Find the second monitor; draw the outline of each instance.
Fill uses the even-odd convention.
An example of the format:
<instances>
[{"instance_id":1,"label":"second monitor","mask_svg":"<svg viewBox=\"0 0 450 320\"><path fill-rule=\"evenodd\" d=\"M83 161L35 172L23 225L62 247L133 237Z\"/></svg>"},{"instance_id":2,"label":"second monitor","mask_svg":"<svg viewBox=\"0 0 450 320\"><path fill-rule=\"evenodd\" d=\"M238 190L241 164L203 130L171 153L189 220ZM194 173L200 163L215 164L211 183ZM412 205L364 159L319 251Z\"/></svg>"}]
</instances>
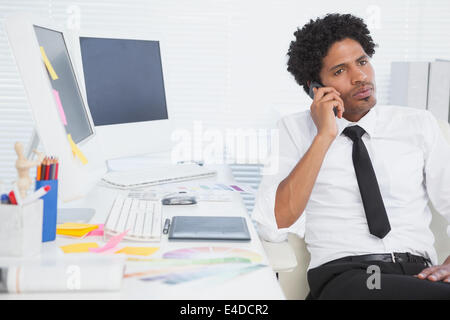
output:
<instances>
[{"instance_id":1,"label":"second monitor","mask_svg":"<svg viewBox=\"0 0 450 320\"><path fill-rule=\"evenodd\" d=\"M98 137L102 144L102 148L107 159L132 156L157 152L165 152L170 150L170 136L171 132L164 80L163 65L161 50L161 42L155 39L151 40L81 36L79 42L87 100Z\"/></svg>"}]
</instances>

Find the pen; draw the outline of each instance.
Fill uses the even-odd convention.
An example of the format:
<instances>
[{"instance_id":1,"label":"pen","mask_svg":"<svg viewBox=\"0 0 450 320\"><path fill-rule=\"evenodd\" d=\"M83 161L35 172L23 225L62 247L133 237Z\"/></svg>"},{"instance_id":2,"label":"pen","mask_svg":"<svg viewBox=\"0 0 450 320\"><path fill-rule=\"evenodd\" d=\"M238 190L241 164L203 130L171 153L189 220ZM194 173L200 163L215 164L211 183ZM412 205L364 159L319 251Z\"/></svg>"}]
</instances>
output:
<instances>
[{"instance_id":1,"label":"pen","mask_svg":"<svg viewBox=\"0 0 450 320\"><path fill-rule=\"evenodd\" d=\"M30 203L38 199L46 194L46 193L52 188L48 185L45 186L40 188L35 192L27 197L23 202L22 204L25 205Z\"/></svg>"},{"instance_id":2,"label":"pen","mask_svg":"<svg viewBox=\"0 0 450 320\"><path fill-rule=\"evenodd\" d=\"M10 204L9 198L7 194L2 194L1 197L1 204Z\"/></svg>"},{"instance_id":3,"label":"pen","mask_svg":"<svg viewBox=\"0 0 450 320\"><path fill-rule=\"evenodd\" d=\"M15 200L16 204L20 206L22 205L22 200L21 194L18 187L17 183L16 181L13 185L13 193ZM11 196L10 197L10 201L12 201Z\"/></svg>"},{"instance_id":4,"label":"pen","mask_svg":"<svg viewBox=\"0 0 450 320\"><path fill-rule=\"evenodd\" d=\"M170 223L170 219L168 217L165 221L165 222L163 230L163 234L167 234L169 230Z\"/></svg>"},{"instance_id":5,"label":"pen","mask_svg":"<svg viewBox=\"0 0 450 320\"><path fill-rule=\"evenodd\" d=\"M16 200L16 198L14 192L15 191L10 191L9 196L10 205L11 204L16 205L18 204Z\"/></svg>"}]
</instances>

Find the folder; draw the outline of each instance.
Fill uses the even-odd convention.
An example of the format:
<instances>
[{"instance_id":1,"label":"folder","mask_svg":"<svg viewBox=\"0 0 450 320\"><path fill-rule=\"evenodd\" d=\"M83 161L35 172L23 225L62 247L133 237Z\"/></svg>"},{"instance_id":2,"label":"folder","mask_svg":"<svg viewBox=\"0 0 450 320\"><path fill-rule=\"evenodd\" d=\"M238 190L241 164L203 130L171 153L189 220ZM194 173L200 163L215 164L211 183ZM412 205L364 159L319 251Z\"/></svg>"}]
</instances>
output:
<instances>
[{"instance_id":1,"label":"folder","mask_svg":"<svg viewBox=\"0 0 450 320\"><path fill-rule=\"evenodd\" d=\"M391 62L391 83L389 103L393 105L407 106L422 109L426 109L427 105L429 62Z\"/></svg>"},{"instance_id":2,"label":"folder","mask_svg":"<svg viewBox=\"0 0 450 320\"><path fill-rule=\"evenodd\" d=\"M428 104L427 108L436 118L445 121L450 121L450 115L449 111L450 101L450 61L436 61L430 63L430 75L428 93Z\"/></svg>"}]
</instances>

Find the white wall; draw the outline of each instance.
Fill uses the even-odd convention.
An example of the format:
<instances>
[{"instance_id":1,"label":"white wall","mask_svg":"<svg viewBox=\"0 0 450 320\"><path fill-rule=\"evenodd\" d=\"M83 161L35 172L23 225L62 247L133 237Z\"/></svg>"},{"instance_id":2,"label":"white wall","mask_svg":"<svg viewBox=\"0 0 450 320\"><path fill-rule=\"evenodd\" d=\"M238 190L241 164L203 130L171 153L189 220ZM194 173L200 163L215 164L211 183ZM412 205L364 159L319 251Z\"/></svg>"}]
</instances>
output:
<instances>
[{"instance_id":1,"label":"white wall","mask_svg":"<svg viewBox=\"0 0 450 320\"><path fill-rule=\"evenodd\" d=\"M88 31L140 33L162 32L167 40L165 58L167 67L168 101L177 118L185 120L189 129L191 120L202 120L205 127L271 127L281 115L309 108L310 100L286 70L286 53L296 28L317 17L330 12L351 13L364 18L368 24L375 42L379 44L373 60L377 81L379 103L388 103L389 93L390 61L450 59L450 3L446 0L422 1L417 0L375 1L344 0L340 1L262 0L90 0L71 1L59 0L0 0L0 24L7 15L20 11L31 12L53 20L58 24L71 28ZM13 143L17 141L28 142L32 125L22 84L7 43L3 25L0 29L0 179L10 180L15 178Z\"/></svg>"}]
</instances>

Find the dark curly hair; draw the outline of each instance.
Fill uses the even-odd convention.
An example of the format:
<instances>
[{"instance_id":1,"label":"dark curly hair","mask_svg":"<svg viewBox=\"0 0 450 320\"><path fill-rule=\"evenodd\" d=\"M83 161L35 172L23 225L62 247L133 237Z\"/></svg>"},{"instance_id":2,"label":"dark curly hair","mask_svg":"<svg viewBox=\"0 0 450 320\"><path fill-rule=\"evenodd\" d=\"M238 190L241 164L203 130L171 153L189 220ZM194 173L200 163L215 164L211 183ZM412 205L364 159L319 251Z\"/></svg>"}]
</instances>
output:
<instances>
[{"instance_id":1,"label":"dark curly hair","mask_svg":"<svg viewBox=\"0 0 450 320\"><path fill-rule=\"evenodd\" d=\"M322 67L322 59L326 56L329 49L335 42L348 38L352 39L359 42L370 58L375 52L374 48L378 46L373 41L367 26L362 19L350 14L342 14L334 13L328 14L322 18L318 18L314 21L312 20L294 33L296 40L291 42L287 55L289 56L287 70L294 76L297 83L304 88L305 92L308 93L309 88L306 82L310 80L320 82L319 74Z\"/></svg>"}]
</instances>

